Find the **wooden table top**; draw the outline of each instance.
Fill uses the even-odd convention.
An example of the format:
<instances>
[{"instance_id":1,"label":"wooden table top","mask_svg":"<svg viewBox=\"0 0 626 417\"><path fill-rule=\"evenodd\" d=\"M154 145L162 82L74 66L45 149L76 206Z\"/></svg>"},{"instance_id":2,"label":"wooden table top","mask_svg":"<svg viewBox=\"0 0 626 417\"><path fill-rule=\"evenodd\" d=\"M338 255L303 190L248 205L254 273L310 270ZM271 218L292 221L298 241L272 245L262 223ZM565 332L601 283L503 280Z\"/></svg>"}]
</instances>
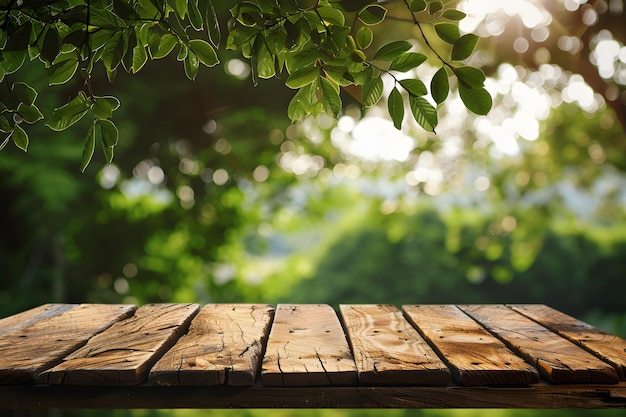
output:
<instances>
[{"instance_id":1,"label":"wooden table top","mask_svg":"<svg viewBox=\"0 0 626 417\"><path fill-rule=\"evenodd\" d=\"M105 408L350 407L454 408L463 407L583 408L626 407L626 341L544 305L406 305L399 309L392 305L341 305L338 311L327 305L206 304L149 304L144 306L91 304L47 304L0 320L0 408Z\"/></svg>"}]
</instances>

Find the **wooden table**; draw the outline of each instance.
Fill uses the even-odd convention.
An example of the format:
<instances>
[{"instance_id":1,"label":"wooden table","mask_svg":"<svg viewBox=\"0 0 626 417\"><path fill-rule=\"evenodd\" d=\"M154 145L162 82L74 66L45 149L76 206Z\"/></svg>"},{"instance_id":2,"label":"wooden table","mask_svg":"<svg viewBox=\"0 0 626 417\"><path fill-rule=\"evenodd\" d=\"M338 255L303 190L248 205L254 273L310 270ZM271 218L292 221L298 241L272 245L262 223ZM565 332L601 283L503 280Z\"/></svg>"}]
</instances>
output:
<instances>
[{"instance_id":1,"label":"wooden table","mask_svg":"<svg viewBox=\"0 0 626 417\"><path fill-rule=\"evenodd\" d=\"M508 408L593 408L626 407L626 342L545 305L404 305L401 310L391 305L341 305L338 312L327 305L210 304L203 307L194 304L104 305L98 304L47 304L0 320L0 409L64 408L120 408L349 407L455 408L462 407Z\"/></svg>"}]
</instances>

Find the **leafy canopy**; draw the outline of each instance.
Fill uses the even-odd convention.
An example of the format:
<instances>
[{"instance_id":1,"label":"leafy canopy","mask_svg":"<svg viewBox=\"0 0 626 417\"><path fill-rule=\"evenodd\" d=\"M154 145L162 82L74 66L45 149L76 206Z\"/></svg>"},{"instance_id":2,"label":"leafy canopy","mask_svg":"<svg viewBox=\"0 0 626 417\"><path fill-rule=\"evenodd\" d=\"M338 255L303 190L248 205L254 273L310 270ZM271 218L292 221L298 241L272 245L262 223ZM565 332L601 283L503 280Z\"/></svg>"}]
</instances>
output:
<instances>
[{"instance_id":1,"label":"leafy canopy","mask_svg":"<svg viewBox=\"0 0 626 417\"><path fill-rule=\"evenodd\" d=\"M460 35L458 22L466 15L438 0L401 0L402 19L412 23L419 29L428 53L441 66L429 83L430 90L413 70L429 59L426 54L414 51L414 44L398 38L375 49L373 25L392 25L399 16L390 17L388 8L374 0L250 0L236 3L224 19L217 14L215 0L1 0L0 5L0 106L0 150L11 141L26 152L29 142L27 125L43 121L52 130L63 131L88 115L94 119L85 138L81 167L82 171L88 165L99 142L108 162L112 161L119 134L112 118L120 103L116 97L96 94L92 87L91 78L96 67L103 67L111 82L119 70L137 74L148 61L173 56L182 63L185 75L192 80L197 76L200 66L213 67L219 63L218 51L221 47L237 51L250 62L253 82L279 76L286 86L297 91L288 106L288 115L294 121L324 112L336 118L343 106L340 90L345 90L366 107L376 105L384 95L383 74L394 83L387 99L389 115L399 130L404 120L406 102L415 121L427 131L435 132L438 120L437 107L447 99L450 87L449 77L456 77L460 96L467 108L477 114L486 114L492 106L491 97L484 87L485 76L481 70L462 64L472 53L478 40L475 34ZM17 71L28 61L40 62L49 72L49 85L79 85L78 92L67 103L55 108L46 116L36 104L38 90L20 80ZM227 34L223 47L221 34L225 26ZM435 49L432 37L440 39Z\"/></svg>"}]
</instances>

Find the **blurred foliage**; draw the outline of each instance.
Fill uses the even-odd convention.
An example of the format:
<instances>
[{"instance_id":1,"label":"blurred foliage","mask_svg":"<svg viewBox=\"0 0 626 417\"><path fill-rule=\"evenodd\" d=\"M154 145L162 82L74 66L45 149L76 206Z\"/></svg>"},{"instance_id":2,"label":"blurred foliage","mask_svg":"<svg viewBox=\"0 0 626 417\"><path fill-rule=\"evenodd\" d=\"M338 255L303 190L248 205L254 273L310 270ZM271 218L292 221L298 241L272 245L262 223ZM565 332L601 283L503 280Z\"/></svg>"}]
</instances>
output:
<instances>
[{"instance_id":1,"label":"blurred foliage","mask_svg":"<svg viewBox=\"0 0 626 417\"><path fill-rule=\"evenodd\" d=\"M375 205L371 210L365 210L352 229L334 236L333 242L320 256L309 276L288 290L283 302L346 303L392 303L396 304L433 303L491 303L495 301L511 303L544 303L578 317L596 311L624 315L622 294L625 289L621 271L626 265L626 227L607 231L602 227L582 227L574 222L532 230L529 240L529 229L537 228L536 211L512 211L504 216L457 209L443 215L432 209L422 209L410 215L399 213L382 216ZM266 285L280 285L280 278Z\"/></svg>"}]
</instances>

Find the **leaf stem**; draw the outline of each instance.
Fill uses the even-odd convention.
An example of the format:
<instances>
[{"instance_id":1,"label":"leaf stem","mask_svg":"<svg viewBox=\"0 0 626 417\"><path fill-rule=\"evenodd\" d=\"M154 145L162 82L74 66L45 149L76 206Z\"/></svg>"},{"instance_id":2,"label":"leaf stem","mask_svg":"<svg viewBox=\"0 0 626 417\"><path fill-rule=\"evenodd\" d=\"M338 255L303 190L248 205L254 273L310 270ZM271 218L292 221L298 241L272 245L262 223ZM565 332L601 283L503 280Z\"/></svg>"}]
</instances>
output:
<instances>
[{"instance_id":1,"label":"leaf stem","mask_svg":"<svg viewBox=\"0 0 626 417\"><path fill-rule=\"evenodd\" d=\"M447 66L454 71L454 67L440 55L436 49L432 45L428 39L424 31L420 22L416 18L414 13L410 10L410 6L407 0L403 0L403 1L410 13L412 18L412 22L417 26L420 32L425 44L437 57L443 64Z\"/></svg>"}]
</instances>

